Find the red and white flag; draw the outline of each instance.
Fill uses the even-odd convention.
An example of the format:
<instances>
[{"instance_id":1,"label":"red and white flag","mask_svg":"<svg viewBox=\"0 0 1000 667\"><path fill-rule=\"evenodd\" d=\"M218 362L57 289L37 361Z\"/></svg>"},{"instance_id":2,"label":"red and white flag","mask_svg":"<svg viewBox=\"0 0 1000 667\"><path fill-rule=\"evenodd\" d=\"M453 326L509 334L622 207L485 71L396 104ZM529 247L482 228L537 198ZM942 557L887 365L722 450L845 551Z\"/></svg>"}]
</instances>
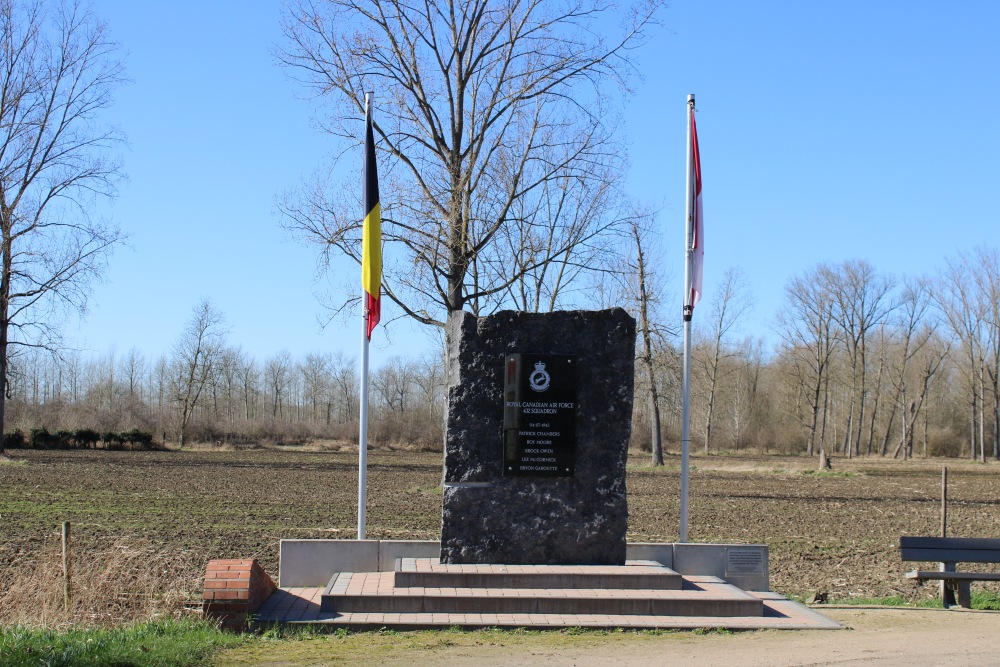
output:
<instances>
[{"instance_id":1,"label":"red and white flag","mask_svg":"<svg viewBox=\"0 0 1000 667\"><path fill-rule=\"evenodd\" d=\"M690 313L702 296L702 285L704 254L704 237L702 199L702 184L699 147L696 128L695 115L692 109L690 125L692 155L691 159L692 171L691 177L692 191L689 195L692 200L690 209L693 218L690 222L692 229L692 268L690 288L689 294L685 295L685 305L690 307Z\"/></svg>"}]
</instances>

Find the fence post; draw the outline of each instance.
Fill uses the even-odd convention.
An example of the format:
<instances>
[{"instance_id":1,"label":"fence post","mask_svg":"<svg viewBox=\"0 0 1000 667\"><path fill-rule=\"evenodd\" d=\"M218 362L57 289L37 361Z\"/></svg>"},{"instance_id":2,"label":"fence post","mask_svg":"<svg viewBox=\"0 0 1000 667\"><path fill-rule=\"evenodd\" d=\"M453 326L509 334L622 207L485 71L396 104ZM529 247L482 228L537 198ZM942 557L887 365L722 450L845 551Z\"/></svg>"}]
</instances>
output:
<instances>
[{"instance_id":1,"label":"fence post","mask_svg":"<svg viewBox=\"0 0 1000 667\"><path fill-rule=\"evenodd\" d=\"M941 538L947 537L947 496L948 470L947 466L943 466L942 470L941 485ZM951 582L941 579L940 586L943 605L946 608L955 602ZM940 563L940 571L955 571L955 563Z\"/></svg>"},{"instance_id":2,"label":"fence post","mask_svg":"<svg viewBox=\"0 0 1000 667\"><path fill-rule=\"evenodd\" d=\"M71 601L71 554L70 535L71 533L70 522L66 521L62 523L62 562L64 581L64 607L67 613L70 613Z\"/></svg>"},{"instance_id":3,"label":"fence post","mask_svg":"<svg viewBox=\"0 0 1000 667\"><path fill-rule=\"evenodd\" d=\"M947 496L948 474L948 470L947 466L943 466L942 470L941 487L941 537L947 537Z\"/></svg>"}]
</instances>

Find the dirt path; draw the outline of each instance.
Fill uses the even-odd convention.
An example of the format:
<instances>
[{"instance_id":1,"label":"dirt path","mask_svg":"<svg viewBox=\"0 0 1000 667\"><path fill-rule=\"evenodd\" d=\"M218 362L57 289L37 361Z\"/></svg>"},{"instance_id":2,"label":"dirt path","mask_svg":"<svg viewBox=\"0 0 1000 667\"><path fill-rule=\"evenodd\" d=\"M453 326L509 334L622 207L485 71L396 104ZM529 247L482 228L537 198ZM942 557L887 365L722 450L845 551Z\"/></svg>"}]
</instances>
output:
<instances>
[{"instance_id":1,"label":"dirt path","mask_svg":"<svg viewBox=\"0 0 1000 667\"><path fill-rule=\"evenodd\" d=\"M456 666L461 665L611 665L615 667L674 664L697 667L741 666L748 667L804 665L868 665L902 667L942 665L991 665L1000 663L1000 612L950 611L927 609L864 608L825 608L823 613L848 627L842 631L776 631L717 634L673 633L662 635L610 635L546 633L521 635L506 633L401 633L397 635L368 634L285 642L228 652L218 657L217 665L328 665L355 664Z\"/></svg>"}]
</instances>

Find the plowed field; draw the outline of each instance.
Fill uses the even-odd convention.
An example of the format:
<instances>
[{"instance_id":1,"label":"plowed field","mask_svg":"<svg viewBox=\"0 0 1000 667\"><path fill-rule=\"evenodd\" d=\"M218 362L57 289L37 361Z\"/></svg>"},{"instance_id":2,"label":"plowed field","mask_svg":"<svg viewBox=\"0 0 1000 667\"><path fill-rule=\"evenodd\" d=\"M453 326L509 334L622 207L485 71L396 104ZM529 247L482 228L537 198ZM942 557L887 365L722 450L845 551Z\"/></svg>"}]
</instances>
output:
<instances>
[{"instance_id":1,"label":"plowed field","mask_svg":"<svg viewBox=\"0 0 1000 667\"><path fill-rule=\"evenodd\" d=\"M276 573L280 538L352 538L356 535L357 453L260 450L240 451L120 452L98 451L11 451L18 463L0 465L0 581L4 585L58 553L60 521L72 521L74 557L80 562L113 549L140 549L160 573L197 597L205 561L218 557L257 557L271 573ZM770 544L772 589L804 598L817 591L828 592L831 599L899 595L909 598L935 597L933 587L917 588L902 577L913 565L900 563L896 546L900 534L937 534L939 529L941 461L907 462L862 459L834 461L834 475L810 474L815 461L794 457L711 457L692 458L690 541L754 542ZM368 536L374 538L437 539L440 525L441 454L373 450L369 457ZM628 474L630 541L675 541L678 534L678 459L670 456L666 468L648 468L645 454L632 457ZM1000 538L1000 465L949 461L949 535Z\"/></svg>"}]
</instances>

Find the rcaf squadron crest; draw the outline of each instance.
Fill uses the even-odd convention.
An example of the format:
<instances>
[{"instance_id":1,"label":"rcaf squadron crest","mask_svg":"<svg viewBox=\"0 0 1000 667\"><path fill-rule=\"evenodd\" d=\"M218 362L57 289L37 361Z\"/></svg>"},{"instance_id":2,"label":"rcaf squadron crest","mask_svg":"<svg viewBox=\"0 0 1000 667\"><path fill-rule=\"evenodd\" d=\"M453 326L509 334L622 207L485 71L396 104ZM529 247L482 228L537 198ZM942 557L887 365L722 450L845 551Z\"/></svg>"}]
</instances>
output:
<instances>
[{"instance_id":1,"label":"rcaf squadron crest","mask_svg":"<svg viewBox=\"0 0 1000 667\"><path fill-rule=\"evenodd\" d=\"M540 361L535 363L535 369L529 377L529 385L531 389L537 392L544 392L549 388L551 381L550 375L545 369L546 364Z\"/></svg>"}]
</instances>

